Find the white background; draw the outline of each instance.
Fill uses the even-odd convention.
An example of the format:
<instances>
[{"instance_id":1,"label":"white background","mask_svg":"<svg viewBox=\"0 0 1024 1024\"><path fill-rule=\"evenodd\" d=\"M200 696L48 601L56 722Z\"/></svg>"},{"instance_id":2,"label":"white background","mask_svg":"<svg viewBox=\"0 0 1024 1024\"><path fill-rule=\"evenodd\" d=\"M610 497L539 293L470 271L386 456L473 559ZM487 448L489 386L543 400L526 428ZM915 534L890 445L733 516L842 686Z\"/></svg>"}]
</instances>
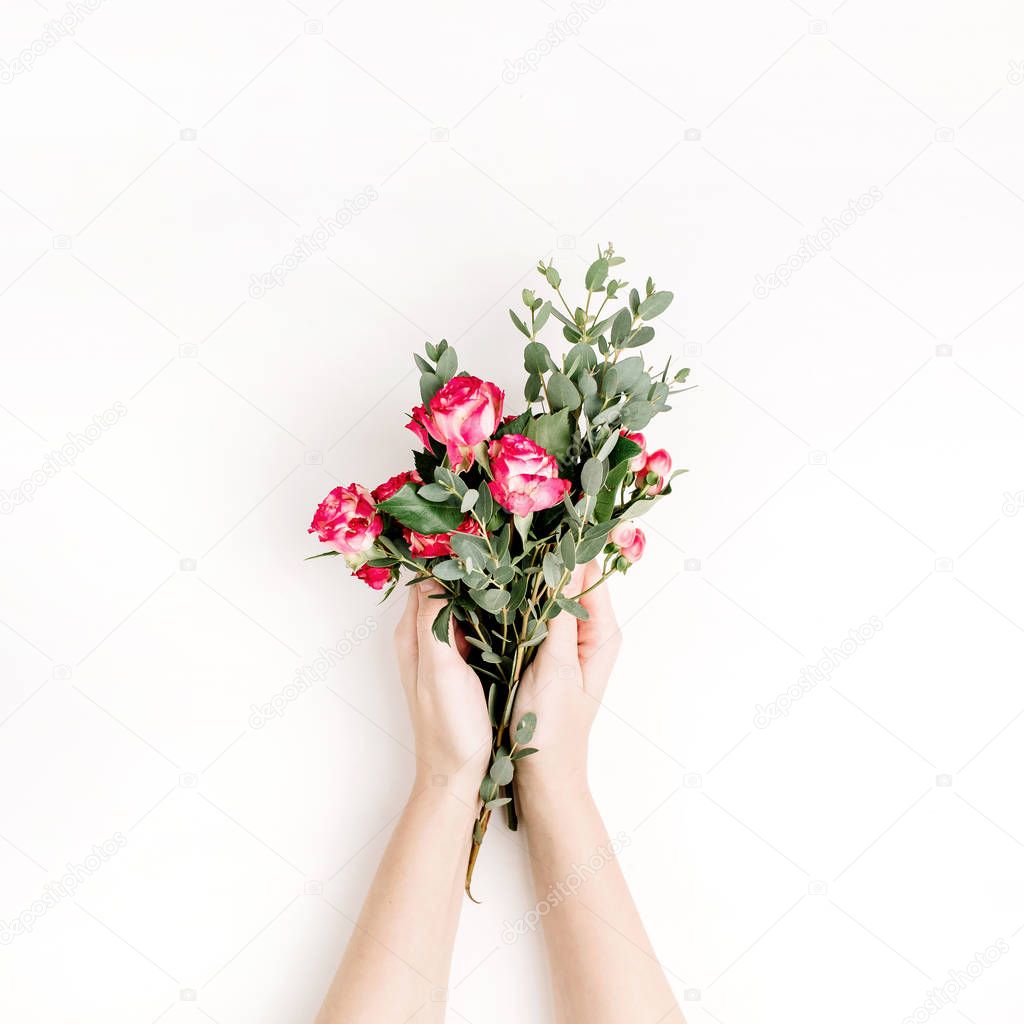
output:
<instances>
[{"instance_id":1,"label":"white background","mask_svg":"<svg viewBox=\"0 0 1024 1024\"><path fill-rule=\"evenodd\" d=\"M51 882L119 831L126 845L0 952L0 1006L4 1020L247 1024L311 1020L412 778L411 741L389 644L396 613L331 562L304 564L312 508L338 482L376 483L410 464L404 413L418 398L410 351L445 335L468 369L521 394L520 342L506 314L542 256L579 279L597 244L613 239L631 275L677 292L650 355L677 354L697 384L651 434L690 473L648 520L648 557L614 588L627 642L594 742L593 782L610 829L630 839L622 859L639 906L692 1024L901 1022L984 948L1003 939L1009 950L936 1015L949 1023L1007 1024L1024 1013L1024 804L1021 800L1024 501L1021 317L1024 309L1023 11L1012 0L677 3L610 0L600 7L309 0L109 0L0 87L1 486L9 499L57 448L119 402L125 412L20 506L4 506L0 723L0 921L29 910ZM540 936L504 943L502 928L532 906L521 837L492 828L477 873L483 907L465 907L450 991L450 1020L484 1024L550 1020ZM318 223L370 188L378 198L263 297L249 293ZM883 627L765 729L754 716L873 615ZM6 0L0 25L0 60L13 61L64 8L55 0ZM813 233L874 187L882 198L775 289L753 291ZM339 644L346 656L259 730L249 716Z\"/></svg>"}]
</instances>

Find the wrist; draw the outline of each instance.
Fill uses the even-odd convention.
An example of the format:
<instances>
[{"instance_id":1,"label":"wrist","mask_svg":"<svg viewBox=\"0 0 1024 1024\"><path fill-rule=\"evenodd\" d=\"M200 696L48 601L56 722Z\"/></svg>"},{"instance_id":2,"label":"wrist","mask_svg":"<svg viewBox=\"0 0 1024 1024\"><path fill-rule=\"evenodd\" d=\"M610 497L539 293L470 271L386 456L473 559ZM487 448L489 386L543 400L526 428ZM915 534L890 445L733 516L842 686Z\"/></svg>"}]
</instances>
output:
<instances>
[{"instance_id":1,"label":"wrist","mask_svg":"<svg viewBox=\"0 0 1024 1024\"><path fill-rule=\"evenodd\" d=\"M480 776L475 772L467 773L464 769L451 775L421 770L417 772L408 802L420 801L442 805L449 805L453 813L463 813L474 818L478 809Z\"/></svg>"},{"instance_id":2,"label":"wrist","mask_svg":"<svg viewBox=\"0 0 1024 1024\"><path fill-rule=\"evenodd\" d=\"M537 764L525 769L525 758L516 772L516 794L524 817L546 815L560 816L568 808L592 801L586 764L554 767Z\"/></svg>"}]
</instances>

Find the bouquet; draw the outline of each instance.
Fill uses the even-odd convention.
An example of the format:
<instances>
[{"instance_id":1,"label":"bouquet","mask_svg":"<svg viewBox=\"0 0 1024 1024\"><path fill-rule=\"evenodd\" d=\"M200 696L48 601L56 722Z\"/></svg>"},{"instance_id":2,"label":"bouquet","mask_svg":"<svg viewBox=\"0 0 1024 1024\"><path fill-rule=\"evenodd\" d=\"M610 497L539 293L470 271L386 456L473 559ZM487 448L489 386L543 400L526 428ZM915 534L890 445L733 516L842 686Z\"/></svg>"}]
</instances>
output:
<instances>
[{"instance_id":1,"label":"bouquet","mask_svg":"<svg viewBox=\"0 0 1024 1024\"><path fill-rule=\"evenodd\" d=\"M458 622L470 646L469 662L480 678L492 726L490 767L480 786L481 809L475 825L466 876L468 896L477 857L493 812L504 807L511 830L518 826L512 784L517 761L537 752L529 746L537 719L529 710L511 721L519 681L547 634L549 621L561 614L587 618L583 605L563 592L575 566L603 557L601 583L616 572L626 572L644 553L645 535L634 521L671 491L672 461L665 449L649 450L643 431L687 380L689 369L652 368L639 353L656 335L651 323L668 308L674 296L647 279L643 292L617 277L624 260L609 245L585 271L583 304L573 307L565 300L562 277L551 261L536 268L552 295L549 300L523 289L524 312L509 311L514 326L524 337L524 410L506 416L505 394L497 385L460 370L456 352L444 339L413 356L420 373L421 404L414 407L405 426L416 437L413 465L371 490L359 483L333 489L319 506L308 530L331 548L312 558L342 555L353 575L388 598L397 587L403 568L411 573L406 586L431 577L444 588L432 629L439 641L450 643L453 619ZM556 337L559 325L567 348L557 357L543 339Z\"/></svg>"}]
</instances>

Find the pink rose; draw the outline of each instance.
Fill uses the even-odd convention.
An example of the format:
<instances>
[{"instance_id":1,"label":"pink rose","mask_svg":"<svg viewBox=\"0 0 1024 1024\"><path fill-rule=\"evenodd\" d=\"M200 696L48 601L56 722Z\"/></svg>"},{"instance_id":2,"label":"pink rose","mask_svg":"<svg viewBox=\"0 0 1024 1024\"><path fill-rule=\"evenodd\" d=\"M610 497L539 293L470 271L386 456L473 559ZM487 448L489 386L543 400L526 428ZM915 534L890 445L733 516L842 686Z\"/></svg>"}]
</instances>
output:
<instances>
[{"instance_id":1,"label":"pink rose","mask_svg":"<svg viewBox=\"0 0 1024 1024\"><path fill-rule=\"evenodd\" d=\"M640 446L641 451L629 461L628 468L630 472L637 473L643 468L646 458L646 443L644 435L640 432L633 433L624 430L620 431L622 436Z\"/></svg>"},{"instance_id":2,"label":"pink rose","mask_svg":"<svg viewBox=\"0 0 1024 1024\"><path fill-rule=\"evenodd\" d=\"M376 487L371 493L375 502L380 503L393 496L407 483L423 484L423 482L417 471L413 470L397 474Z\"/></svg>"},{"instance_id":3,"label":"pink rose","mask_svg":"<svg viewBox=\"0 0 1024 1024\"><path fill-rule=\"evenodd\" d=\"M619 549L618 555L631 564L638 561L644 553L646 538L641 529L627 521L617 525L609 534L609 542Z\"/></svg>"},{"instance_id":4,"label":"pink rose","mask_svg":"<svg viewBox=\"0 0 1024 1024\"><path fill-rule=\"evenodd\" d=\"M501 418L504 394L496 385L471 376L455 376L429 402L429 434L446 445L449 461L453 470L460 471L472 465L474 446L490 437Z\"/></svg>"},{"instance_id":5,"label":"pink rose","mask_svg":"<svg viewBox=\"0 0 1024 1024\"><path fill-rule=\"evenodd\" d=\"M380 516L376 514L371 492L362 485L353 483L348 487L335 487L318 507L308 532L318 534L320 540L345 555L357 555L367 550L381 532L383 523Z\"/></svg>"},{"instance_id":6,"label":"pink rose","mask_svg":"<svg viewBox=\"0 0 1024 1024\"><path fill-rule=\"evenodd\" d=\"M647 474L654 473L658 478L654 484L646 485L646 493L653 496L661 493L667 483L667 479L671 471L672 461L670 456L666 450L661 449L646 455L643 467L636 471L638 483L643 484Z\"/></svg>"},{"instance_id":7,"label":"pink rose","mask_svg":"<svg viewBox=\"0 0 1024 1024\"><path fill-rule=\"evenodd\" d=\"M467 515L456 531L446 533L427 535L417 533L407 528L403 530L403 534L414 556L426 558L452 555L451 538L454 532L473 535L481 535L481 531L478 523L471 515Z\"/></svg>"},{"instance_id":8,"label":"pink rose","mask_svg":"<svg viewBox=\"0 0 1024 1024\"><path fill-rule=\"evenodd\" d=\"M381 590L390 582L392 575L392 569L384 567L372 567L367 564L365 564L351 575L360 579L374 590Z\"/></svg>"},{"instance_id":9,"label":"pink rose","mask_svg":"<svg viewBox=\"0 0 1024 1024\"><path fill-rule=\"evenodd\" d=\"M493 479L488 485L495 500L508 511L521 516L557 505L570 490L570 481L558 478L559 467L556 459L543 448L522 435L510 434L494 440L488 450Z\"/></svg>"},{"instance_id":10,"label":"pink rose","mask_svg":"<svg viewBox=\"0 0 1024 1024\"><path fill-rule=\"evenodd\" d=\"M417 437L421 445L425 448L430 448L429 425L429 421L425 407L422 404L414 407L410 415L410 421L405 424L405 428L413 432Z\"/></svg>"}]
</instances>

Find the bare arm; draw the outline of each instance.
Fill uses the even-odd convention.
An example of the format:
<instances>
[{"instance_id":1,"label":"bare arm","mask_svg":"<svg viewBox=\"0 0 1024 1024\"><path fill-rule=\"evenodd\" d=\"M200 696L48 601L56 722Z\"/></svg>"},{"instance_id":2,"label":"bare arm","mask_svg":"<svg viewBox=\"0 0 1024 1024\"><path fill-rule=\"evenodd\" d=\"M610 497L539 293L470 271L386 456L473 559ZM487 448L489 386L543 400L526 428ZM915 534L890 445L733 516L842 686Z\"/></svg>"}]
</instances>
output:
<instances>
[{"instance_id":1,"label":"bare arm","mask_svg":"<svg viewBox=\"0 0 1024 1024\"><path fill-rule=\"evenodd\" d=\"M426 595L440 591L436 584L423 584L410 589L409 603L394 636L401 672L415 731L419 768L413 792L399 820L366 899L355 931L317 1019L317 1024L380 1024L385 1021L439 1024L443 1021L452 949L462 903L466 860L477 806L477 788L486 768L491 732L480 682L455 649L442 645L430 634L431 621L439 606Z\"/></svg>"},{"instance_id":2,"label":"bare arm","mask_svg":"<svg viewBox=\"0 0 1024 1024\"><path fill-rule=\"evenodd\" d=\"M551 907L543 922L559 1024L623 1024L684 1024L683 1017L648 938L614 854L617 847L610 839L589 791L586 768L588 735L619 648L619 635L607 590L603 585L581 599L591 618L583 623L564 613L552 621L550 633L524 680L517 699L518 711L535 710L539 720L534 740L539 752L521 761L517 773L519 797L528 840L538 905ZM576 593L597 579L596 566L588 567L585 580L573 579Z\"/></svg>"}]
</instances>

